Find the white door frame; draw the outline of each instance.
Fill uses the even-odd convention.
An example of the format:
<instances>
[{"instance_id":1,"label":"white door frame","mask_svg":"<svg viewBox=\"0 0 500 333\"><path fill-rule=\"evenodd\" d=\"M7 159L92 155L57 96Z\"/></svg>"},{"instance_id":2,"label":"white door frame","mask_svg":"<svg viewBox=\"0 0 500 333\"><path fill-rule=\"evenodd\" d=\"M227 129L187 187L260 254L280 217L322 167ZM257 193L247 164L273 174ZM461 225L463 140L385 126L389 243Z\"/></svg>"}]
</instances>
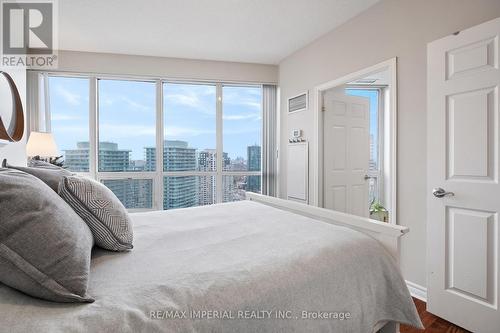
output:
<instances>
[{"instance_id":1,"label":"white door frame","mask_svg":"<svg viewBox=\"0 0 500 333\"><path fill-rule=\"evenodd\" d=\"M383 129L390 132L388 147L389 147L390 167L389 173L390 185L390 223L396 224L397 218L397 58L395 57L388 60L367 68L346 75L337 79L322 84L315 87L313 91L313 133L316 133L312 137L312 153L311 166L312 174L312 189L309 200L310 204L318 207L322 206L323 200L323 127L322 104L321 98L324 91L385 70L389 70L391 79L388 88L390 92L389 117L388 121L389 127Z\"/></svg>"}]
</instances>

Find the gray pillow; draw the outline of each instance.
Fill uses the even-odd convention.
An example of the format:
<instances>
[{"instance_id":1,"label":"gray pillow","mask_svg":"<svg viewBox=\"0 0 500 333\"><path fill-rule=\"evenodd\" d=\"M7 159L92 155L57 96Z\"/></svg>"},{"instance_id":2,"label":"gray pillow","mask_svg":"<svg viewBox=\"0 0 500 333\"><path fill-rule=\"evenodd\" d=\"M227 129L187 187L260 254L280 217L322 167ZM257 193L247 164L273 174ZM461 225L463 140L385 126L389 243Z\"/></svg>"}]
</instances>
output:
<instances>
[{"instance_id":1,"label":"gray pillow","mask_svg":"<svg viewBox=\"0 0 500 333\"><path fill-rule=\"evenodd\" d=\"M61 167L45 161L36 159L29 159L28 163L27 163L29 167L43 168L48 169L58 170L63 169L63 170L65 169Z\"/></svg>"},{"instance_id":2,"label":"gray pillow","mask_svg":"<svg viewBox=\"0 0 500 333\"><path fill-rule=\"evenodd\" d=\"M60 182L64 176L68 176L72 175L72 173L64 169L46 162L33 160L29 161L28 167L21 167L9 165L5 159L2 166L7 168L16 169L32 175L40 179L56 192L58 191L58 187Z\"/></svg>"},{"instance_id":3,"label":"gray pillow","mask_svg":"<svg viewBox=\"0 0 500 333\"><path fill-rule=\"evenodd\" d=\"M102 184L91 179L77 176L66 176L61 183L59 189L59 194L89 226L93 234L96 245L108 250L117 251L123 251L132 249L133 234L131 221L125 208L112 191Z\"/></svg>"},{"instance_id":4,"label":"gray pillow","mask_svg":"<svg viewBox=\"0 0 500 333\"><path fill-rule=\"evenodd\" d=\"M0 168L0 282L32 296L56 302L94 302L87 294L93 236L87 225L59 196L40 180L33 176L17 170Z\"/></svg>"}]
</instances>

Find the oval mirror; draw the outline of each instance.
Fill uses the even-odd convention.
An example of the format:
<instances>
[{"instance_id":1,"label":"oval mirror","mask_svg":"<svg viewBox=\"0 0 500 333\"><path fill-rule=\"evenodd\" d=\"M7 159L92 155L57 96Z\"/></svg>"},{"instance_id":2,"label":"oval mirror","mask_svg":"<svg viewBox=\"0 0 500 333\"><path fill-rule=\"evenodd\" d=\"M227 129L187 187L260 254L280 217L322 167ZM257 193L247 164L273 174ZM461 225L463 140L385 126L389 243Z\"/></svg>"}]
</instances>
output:
<instances>
[{"instance_id":1,"label":"oval mirror","mask_svg":"<svg viewBox=\"0 0 500 333\"><path fill-rule=\"evenodd\" d=\"M11 76L8 73L0 71L0 140L5 140L11 142L16 142L22 139L24 132L24 114L19 92L15 83Z\"/></svg>"}]
</instances>

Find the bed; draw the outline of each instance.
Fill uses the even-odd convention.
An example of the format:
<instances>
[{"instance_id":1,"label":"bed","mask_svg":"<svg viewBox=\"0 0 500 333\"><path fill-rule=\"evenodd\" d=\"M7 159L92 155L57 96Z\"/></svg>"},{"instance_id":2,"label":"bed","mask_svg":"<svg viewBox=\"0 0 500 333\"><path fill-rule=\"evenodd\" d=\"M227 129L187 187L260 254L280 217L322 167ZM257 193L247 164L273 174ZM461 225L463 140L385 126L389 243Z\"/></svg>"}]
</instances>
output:
<instances>
[{"instance_id":1,"label":"bed","mask_svg":"<svg viewBox=\"0 0 500 333\"><path fill-rule=\"evenodd\" d=\"M397 332L399 322L421 327L421 323L397 264L399 239L408 229L277 199L251 194L246 201L159 212L132 213L135 242L132 252L116 253L93 248L89 292L96 300L90 304L62 304L35 299L0 284L0 326L11 332L317 332Z\"/></svg>"}]
</instances>

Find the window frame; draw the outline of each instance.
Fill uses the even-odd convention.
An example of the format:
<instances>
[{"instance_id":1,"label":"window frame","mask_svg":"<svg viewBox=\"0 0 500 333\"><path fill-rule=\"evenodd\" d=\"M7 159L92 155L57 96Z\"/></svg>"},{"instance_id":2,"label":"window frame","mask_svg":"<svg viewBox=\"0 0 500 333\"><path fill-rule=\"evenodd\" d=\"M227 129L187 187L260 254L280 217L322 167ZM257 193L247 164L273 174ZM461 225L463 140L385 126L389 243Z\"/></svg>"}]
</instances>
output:
<instances>
[{"instance_id":1,"label":"window frame","mask_svg":"<svg viewBox=\"0 0 500 333\"><path fill-rule=\"evenodd\" d=\"M262 147L264 140L264 121L263 112L264 106L263 95L261 99L260 115L262 120L261 125L261 150L260 171L239 171L223 170L223 163L222 158L219 159L221 163L217 165L217 171L221 171L216 184L217 190L217 203L221 203L224 202L224 187L223 185L225 176L260 176L261 178L260 190L262 194L262 184L263 160L263 151ZM223 117L223 89L225 86L230 87L259 87L263 94L263 85L248 84L240 83L221 83L220 86L220 130L217 127L217 135L221 134L220 145L218 140L217 144L221 147L221 152L217 151L218 156L223 156L223 136L224 132L223 125L224 122ZM219 97L217 97L217 101L219 101Z\"/></svg>"},{"instance_id":2,"label":"window frame","mask_svg":"<svg viewBox=\"0 0 500 333\"><path fill-rule=\"evenodd\" d=\"M143 76L98 74L59 72L42 72L49 77L82 78L89 80L89 172L77 174L89 177L98 181L122 179L152 180L153 187L152 198L152 209L128 209L129 212L138 212L156 210L163 210L164 194L163 181L164 177L173 176L214 176L216 181L216 203L222 203L224 196L223 180L225 176L258 176L262 177L262 164L263 160L261 156L261 171L237 171L223 170L223 86L240 87L259 87L262 91L264 83L240 82L209 80L185 80ZM110 80L144 82L154 82L156 87L156 118L156 152L163 152L156 157L156 171L99 172L98 167L99 115L99 80ZM163 159L164 141L164 87L165 83L176 84L214 85L216 89L216 141L217 163L216 171L164 171ZM50 99L47 103L48 114L50 115ZM261 100L261 116L263 112L263 100ZM50 86L46 85L47 93L49 93ZM260 139L262 146L263 138ZM261 136L264 134L262 129Z\"/></svg>"}]
</instances>

